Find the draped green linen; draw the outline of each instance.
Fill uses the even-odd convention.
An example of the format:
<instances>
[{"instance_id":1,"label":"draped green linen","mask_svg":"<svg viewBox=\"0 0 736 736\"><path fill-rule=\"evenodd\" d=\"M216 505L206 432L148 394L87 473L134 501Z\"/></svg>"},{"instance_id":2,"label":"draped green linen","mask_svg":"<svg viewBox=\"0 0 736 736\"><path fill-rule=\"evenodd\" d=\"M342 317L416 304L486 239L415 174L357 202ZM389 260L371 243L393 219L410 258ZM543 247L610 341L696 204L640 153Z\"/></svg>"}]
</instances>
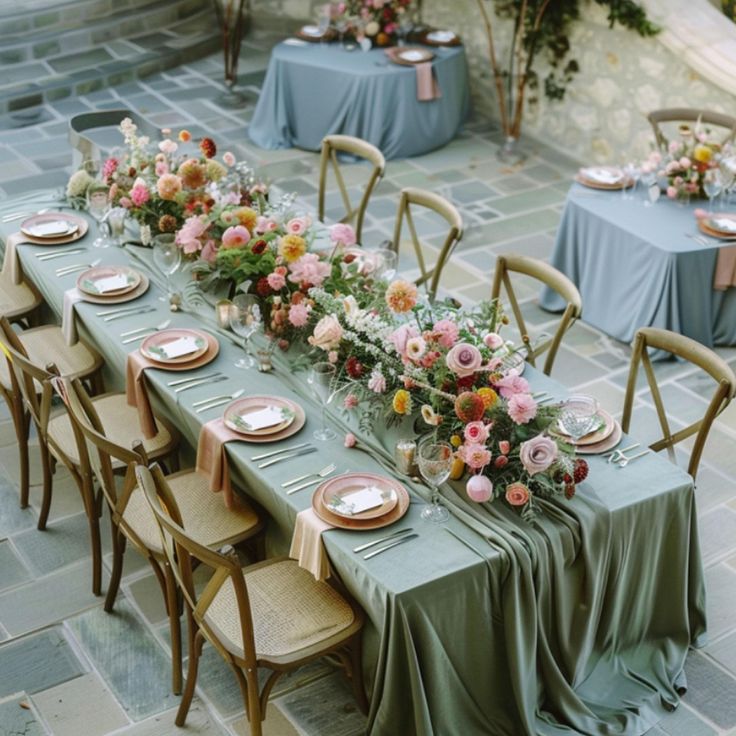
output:
<instances>
[{"instance_id":1,"label":"draped green linen","mask_svg":"<svg viewBox=\"0 0 736 736\"><path fill-rule=\"evenodd\" d=\"M639 736L678 703L678 688L684 686L683 665L689 644L701 644L705 631L703 575L697 536L694 490L690 477L660 456L646 456L625 470L616 468L597 457L590 458L590 475L571 502L544 503L545 515L528 525L503 503L477 505L467 500L461 487L442 490L453 517L444 529L419 519L427 491L408 481L412 499L408 514L390 530L412 526L420 537L368 561L351 551L359 542L381 536L331 529L323 537L334 570L366 611L368 621L364 637L364 666L371 697L369 732L381 736L479 734L502 736L575 734ZM310 490L286 496L280 482L334 460L339 470L390 472L394 439L412 428L405 425L386 432L377 426L371 436L359 433L355 422L333 412L330 422L340 431L350 429L359 435L358 450L344 448L339 440L323 445L319 454L260 470L249 457L272 445L227 444L232 477L270 514L269 547L272 552L286 551L297 513L310 506ZM228 381L176 394L167 384L175 374L156 370L146 371L152 398L194 445L201 425L220 411L196 414L191 403L208 395L244 388L249 392L278 394L300 401L306 410L307 427L291 441L306 441L320 421L319 408L309 399L304 374L292 374L282 357L271 375L231 369L240 349L223 335L219 358L196 374L218 369L230 374ZM78 324L105 356L112 382L121 388L126 352L136 346L122 346L119 333L137 326L161 322L169 313L156 297L161 293L156 284L138 302L157 306L159 312L105 324L96 314L98 305L78 304ZM39 287L53 309L59 314L64 290L72 286L75 277L56 278L53 269L81 257L40 262L33 256L45 248L25 245L18 247L24 271ZM532 386L562 398L566 393L559 384L527 367ZM110 264L129 263L128 251L111 249L84 254ZM175 313L171 326L197 326L198 316ZM12 225L2 225L3 236L12 231Z\"/></svg>"}]
</instances>

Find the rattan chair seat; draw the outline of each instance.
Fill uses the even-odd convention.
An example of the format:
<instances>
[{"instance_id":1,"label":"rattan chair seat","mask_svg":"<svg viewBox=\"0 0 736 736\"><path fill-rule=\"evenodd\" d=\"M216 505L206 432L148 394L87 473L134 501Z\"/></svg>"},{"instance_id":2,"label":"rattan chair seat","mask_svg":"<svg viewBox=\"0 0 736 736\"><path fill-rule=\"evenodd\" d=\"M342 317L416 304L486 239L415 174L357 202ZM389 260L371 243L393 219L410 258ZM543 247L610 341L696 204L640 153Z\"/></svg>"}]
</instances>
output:
<instances>
[{"instance_id":1,"label":"rattan chair seat","mask_svg":"<svg viewBox=\"0 0 736 736\"><path fill-rule=\"evenodd\" d=\"M11 320L25 315L37 307L41 301L39 295L32 290L27 283L23 282L16 284L7 276L0 273L0 313L8 319Z\"/></svg>"},{"instance_id":2,"label":"rattan chair seat","mask_svg":"<svg viewBox=\"0 0 736 736\"><path fill-rule=\"evenodd\" d=\"M251 507L241 502L237 508L229 509L225 506L220 495L209 491L208 477L191 469L167 476L167 482L174 495L188 532L203 545L214 548L241 541L248 532L260 523L258 516ZM132 492L122 517L135 532L148 549L163 556L160 533L154 515L139 487Z\"/></svg>"},{"instance_id":3,"label":"rattan chair seat","mask_svg":"<svg viewBox=\"0 0 736 736\"><path fill-rule=\"evenodd\" d=\"M267 660L295 654L338 634L352 625L355 619L353 610L334 588L323 582L316 582L311 574L298 566L296 560L279 560L243 568L251 608L257 657ZM205 615L205 620L217 634L223 644L236 656L243 657L242 629L233 583L228 578L218 592Z\"/></svg>"}]
</instances>

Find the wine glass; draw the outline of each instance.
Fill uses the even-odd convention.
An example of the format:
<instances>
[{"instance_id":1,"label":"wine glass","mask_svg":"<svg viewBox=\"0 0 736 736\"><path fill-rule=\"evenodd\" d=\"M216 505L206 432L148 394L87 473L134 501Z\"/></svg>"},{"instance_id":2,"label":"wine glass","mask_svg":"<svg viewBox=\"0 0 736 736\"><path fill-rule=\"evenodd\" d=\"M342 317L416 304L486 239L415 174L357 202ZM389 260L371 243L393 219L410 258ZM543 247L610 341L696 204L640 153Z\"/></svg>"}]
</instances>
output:
<instances>
[{"instance_id":1,"label":"wine glass","mask_svg":"<svg viewBox=\"0 0 736 736\"><path fill-rule=\"evenodd\" d=\"M123 207L115 207L109 210L107 217L107 223L109 227L111 240L115 246L122 246L124 242L125 220L129 211Z\"/></svg>"},{"instance_id":2,"label":"wine glass","mask_svg":"<svg viewBox=\"0 0 736 736\"><path fill-rule=\"evenodd\" d=\"M628 162L623 166L624 180L624 185L622 188L622 199L634 199L636 195L636 189L641 173L640 168L633 162ZM627 194L629 187L629 181L630 183L631 193Z\"/></svg>"},{"instance_id":3,"label":"wine glass","mask_svg":"<svg viewBox=\"0 0 736 736\"><path fill-rule=\"evenodd\" d=\"M336 435L334 431L327 427L326 420L325 411L334 394L333 384L336 373L336 368L334 364L327 362L317 362L312 367L308 378L308 382L315 396L321 401L322 407L322 427L313 433L314 438L321 441L326 441L334 439Z\"/></svg>"},{"instance_id":4,"label":"wine glass","mask_svg":"<svg viewBox=\"0 0 736 736\"><path fill-rule=\"evenodd\" d=\"M97 221L99 233L97 238L93 241L92 246L98 248L106 248L114 244L106 231L103 227L103 223L110 209L109 194L109 187L105 184L101 182L93 182L87 189L86 197L87 203L87 210L92 217Z\"/></svg>"},{"instance_id":5,"label":"wine glass","mask_svg":"<svg viewBox=\"0 0 736 736\"><path fill-rule=\"evenodd\" d=\"M342 17L335 20L335 27L339 35L339 42L340 46L344 48L344 36L349 27L349 23L347 19Z\"/></svg>"},{"instance_id":6,"label":"wine glass","mask_svg":"<svg viewBox=\"0 0 736 736\"><path fill-rule=\"evenodd\" d=\"M572 438L573 442L577 443L580 439L597 428L600 421L598 416L599 404L595 398L585 395L572 395L563 403L559 423L562 430Z\"/></svg>"},{"instance_id":7,"label":"wine glass","mask_svg":"<svg viewBox=\"0 0 736 736\"><path fill-rule=\"evenodd\" d=\"M398 27L399 25L399 46L405 46L407 42L409 35L413 29L414 24L410 13L405 11L399 17Z\"/></svg>"},{"instance_id":8,"label":"wine glass","mask_svg":"<svg viewBox=\"0 0 736 736\"><path fill-rule=\"evenodd\" d=\"M648 171L641 174L641 181L645 188L645 193L646 197L644 201L644 207L652 207L658 195L653 189L657 182L658 177L656 171Z\"/></svg>"},{"instance_id":9,"label":"wine glass","mask_svg":"<svg viewBox=\"0 0 736 736\"><path fill-rule=\"evenodd\" d=\"M417 460L420 472L422 476L430 486L432 491L432 503L422 511L421 518L434 523L446 523L449 518L449 511L439 503L440 497L438 486L449 478L453 462L453 449L449 443L443 442L426 441L418 447Z\"/></svg>"},{"instance_id":10,"label":"wine glass","mask_svg":"<svg viewBox=\"0 0 736 736\"><path fill-rule=\"evenodd\" d=\"M378 262L376 269L376 277L381 278L387 281L391 281L396 276L397 268L398 254L393 250L386 248L382 248L375 251L376 257Z\"/></svg>"},{"instance_id":11,"label":"wine glass","mask_svg":"<svg viewBox=\"0 0 736 736\"><path fill-rule=\"evenodd\" d=\"M709 214L713 215L713 200L719 195L723 188L723 180L720 169L717 168L707 169L703 176L703 189L709 200Z\"/></svg>"},{"instance_id":12,"label":"wine glass","mask_svg":"<svg viewBox=\"0 0 736 736\"><path fill-rule=\"evenodd\" d=\"M251 369L256 366L256 361L249 353L248 340L262 325L263 317L259 299L253 294L241 294L233 298L230 312L229 321L231 329L244 340L243 344L244 356L235 362L235 367L245 370Z\"/></svg>"},{"instance_id":13,"label":"wine glass","mask_svg":"<svg viewBox=\"0 0 736 736\"><path fill-rule=\"evenodd\" d=\"M179 268L181 264L181 251L179 247L176 243L174 234L159 234L153 238L153 260L158 269L165 275L167 292L166 297L159 297L160 301L170 301L172 296L170 281L170 276L174 274Z\"/></svg>"}]
</instances>

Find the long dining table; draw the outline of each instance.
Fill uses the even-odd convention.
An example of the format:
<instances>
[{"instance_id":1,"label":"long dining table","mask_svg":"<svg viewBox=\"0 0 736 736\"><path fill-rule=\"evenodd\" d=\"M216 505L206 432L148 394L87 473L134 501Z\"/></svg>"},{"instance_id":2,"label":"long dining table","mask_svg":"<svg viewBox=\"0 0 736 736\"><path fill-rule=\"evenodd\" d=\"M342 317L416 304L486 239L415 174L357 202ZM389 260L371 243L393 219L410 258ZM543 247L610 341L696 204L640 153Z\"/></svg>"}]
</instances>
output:
<instances>
[{"instance_id":1,"label":"long dining table","mask_svg":"<svg viewBox=\"0 0 736 736\"><path fill-rule=\"evenodd\" d=\"M328 419L337 430L355 432L359 444L350 450L339 439L321 444L310 437L320 421L320 408L309 395L304 373L291 371L288 355L278 356L274 372L241 371L232 366L242 348L230 333L219 331L220 352L214 362L191 373L200 376L217 369L228 374L228 381L217 384L217 394L244 388L247 392L285 396L303 405L308 419L301 433L283 443L314 441L320 453L259 470L251 456L279 446L229 442L226 449L233 481L269 514L268 553L287 552L297 513L311 506L311 490L286 496L280 483L295 475L334 461L338 471L357 470L393 475L406 484L412 498L407 514L388 531L411 526L419 537L367 561L352 548L380 535L333 529L322 536L334 572L367 613L362 655L370 700L368 732L380 736L412 734L515 736L538 734L643 734L677 704L685 683L683 669L688 646L705 642L705 599L692 478L662 457L650 454L624 470L592 455L589 476L571 501L543 502L544 514L530 524L504 503L477 505L469 501L460 487L447 483L441 492L453 515L447 525L435 525L419 519L428 497L425 488L395 473L391 453L397 437L412 430L409 425L363 432L354 420L332 411ZM95 314L101 307L83 302L76 305L77 328L106 358L108 389L123 387L126 356L136 345L124 345L119 333L170 318L172 327L201 327L214 311L169 313L168 305L158 300L164 283L151 266L150 251L133 247L93 250L90 233L74 247L89 247L84 253L45 262L35 257L49 246L19 245L18 252L25 276L36 284L53 312L60 315L64 291L74 286L77 275L57 277L54 270L67 263L100 259L103 264L127 264L149 273L152 287L134 303L154 306L155 312L107 323ZM149 369L146 375L152 401L195 447L202 424L219 416L222 408L197 414L193 403L214 393L208 384L176 394L168 383L183 374ZM532 388L564 398L564 386L527 367ZM17 223L0 224L2 237L17 229ZM30 206L48 207L48 195L40 195ZM0 212L13 210L12 202L0 206Z\"/></svg>"}]
</instances>

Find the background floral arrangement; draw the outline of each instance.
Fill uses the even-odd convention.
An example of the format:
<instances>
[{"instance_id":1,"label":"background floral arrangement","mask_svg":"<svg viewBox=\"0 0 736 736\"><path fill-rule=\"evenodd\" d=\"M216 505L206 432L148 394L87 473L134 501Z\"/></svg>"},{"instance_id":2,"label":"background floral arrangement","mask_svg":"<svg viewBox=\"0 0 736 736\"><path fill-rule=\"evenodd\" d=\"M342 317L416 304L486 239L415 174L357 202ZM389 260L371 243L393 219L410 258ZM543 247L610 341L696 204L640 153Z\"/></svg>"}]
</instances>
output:
<instances>
[{"instance_id":1,"label":"background floral arrangement","mask_svg":"<svg viewBox=\"0 0 736 736\"><path fill-rule=\"evenodd\" d=\"M364 37L368 38L375 46L388 46L395 42L403 19L412 10L413 0L347 0L344 2L330 3L328 7L330 17L332 21L342 20L348 22L348 30L354 34L359 41Z\"/></svg>"}]
</instances>

